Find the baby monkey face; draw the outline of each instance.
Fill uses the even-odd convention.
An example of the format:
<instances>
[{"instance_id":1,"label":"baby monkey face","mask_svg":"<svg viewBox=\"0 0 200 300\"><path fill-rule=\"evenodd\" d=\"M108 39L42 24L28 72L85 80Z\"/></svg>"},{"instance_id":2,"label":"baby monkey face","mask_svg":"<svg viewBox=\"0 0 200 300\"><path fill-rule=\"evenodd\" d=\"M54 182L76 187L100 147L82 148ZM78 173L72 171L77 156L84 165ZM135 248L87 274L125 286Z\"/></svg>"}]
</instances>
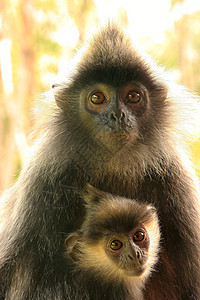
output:
<instances>
[{"instance_id":1,"label":"baby monkey face","mask_svg":"<svg viewBox=\"0 0 200 300\"><path fill-rule=\"evenodd\" d=\"M122 270L129 276L139 276L143 273L146 268L146 263L148 259L149 240L149 236L144 226L138 226L132 230L127 234L110 234L106 235L105 241L105 245L106 253L111 260Z\"/></svg>"}]
</instances>

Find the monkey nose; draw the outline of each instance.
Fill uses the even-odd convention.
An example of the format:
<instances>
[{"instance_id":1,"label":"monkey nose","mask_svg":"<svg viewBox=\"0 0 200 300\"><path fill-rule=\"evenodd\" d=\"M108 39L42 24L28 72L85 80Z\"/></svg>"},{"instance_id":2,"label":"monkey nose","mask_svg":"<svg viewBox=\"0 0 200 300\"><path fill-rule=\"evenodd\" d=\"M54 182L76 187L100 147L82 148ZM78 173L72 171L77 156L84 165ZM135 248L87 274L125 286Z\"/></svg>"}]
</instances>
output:
<instances>
[{"instance_id":1,"label":"monkey nose","mask_svg":"<svg viewBox=\"0 0 200 300\"><path fill-rule=\"evenodd\" d=\"M124 119L125 119L125 115L124 111L119 110L118 112L111 112L111 113L110 117L112 121L120 121Z\"/></svg>"},{"instance_id":2,"label":"monkey nose","mask_svg":"<svg viewBox=\"0 0 200 300\"><path fill-rule=\"evenodd\" d=\"M133 254L128 254L128 256L129 260L135 261L133 260L135 260L139 262L140 264L140 261L141 255L139 251L136 251L133 256Z\"/></svg>"}]
</instances>

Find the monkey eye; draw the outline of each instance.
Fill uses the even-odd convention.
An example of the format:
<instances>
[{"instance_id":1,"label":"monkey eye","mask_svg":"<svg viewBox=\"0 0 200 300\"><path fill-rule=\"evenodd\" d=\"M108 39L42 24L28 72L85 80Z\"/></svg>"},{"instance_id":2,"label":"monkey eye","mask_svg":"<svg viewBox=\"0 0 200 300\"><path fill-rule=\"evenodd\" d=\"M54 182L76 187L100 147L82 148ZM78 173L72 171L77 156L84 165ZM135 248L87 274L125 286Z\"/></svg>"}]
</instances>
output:
<instances>
[{"instance_id":1,"label":"monkey eye","mask_svg":"<svg viewBox=\"0 0 200 300\"><path fill-rule=\"evenodd\" d=\"M90 97L90 101L94 104L103 104L105 100L105 97L103 93L101 92L96 92L92 93Z\"/></svg>"},{"instance_id":2,"label":"monkey eye","mask_svg":"<svg viewBox=\"0 0 200 300\"><path fill-rule=\"evenodd\" d=\"M110 248L115 251L121 249L123 247L123 243L121 241L117 240L112 240L110 243Z\"/></svg>"},{"instance_id":3,"label":"monkey eye","mask_svg":"<svg viewBox=\"0 0 200 300\"><path fill-rule=\"evenodd\" d=\"M133 240L135 243L143 241L145 238L145 232L141 230L140 230L136 232L135 232L133 236Z\"/></svg>"},{"instance_id":4,"label":"monkey eye","mask_svg":"<svg viewBox=\"0 0 200 300\"><path fill-rule=\"evenodd\" d=\"M141 98L142 98L140 94L141 93L139 93L135 91L129 91L126 97L128 103L134 103L132 104L140 102Z\"/></svg>"}]
</instances>

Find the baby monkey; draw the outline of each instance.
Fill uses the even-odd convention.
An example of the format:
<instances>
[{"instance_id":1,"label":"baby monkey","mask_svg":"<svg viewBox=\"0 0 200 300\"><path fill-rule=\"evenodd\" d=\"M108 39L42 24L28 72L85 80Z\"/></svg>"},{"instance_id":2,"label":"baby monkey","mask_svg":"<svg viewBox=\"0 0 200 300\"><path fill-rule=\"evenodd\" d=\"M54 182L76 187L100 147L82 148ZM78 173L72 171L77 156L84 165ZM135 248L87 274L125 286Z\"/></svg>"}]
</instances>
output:
<instances>
[{"instance_id":1,"label":"baby monkey","mask_svg":"<svg viewBox=\"0 0 200 300\"><path fill-rule=\"evenodd\" d=\"M157 214L155 208L149 205L140 203L134 200L112 195L88 185L86 191L83 195L86 205L86 213L84 222L79 230L69 235L66 240L67 253L74 263L74 275L79 285L86 283L96 298L105 300L106 290L109 290L108 299L143 299L143 290L145 282L153 269L158 259L160 233ZM93 299L93 295L88 298ZM94 282L97 283L95 288Z\"/></svg>"}]
</instances>

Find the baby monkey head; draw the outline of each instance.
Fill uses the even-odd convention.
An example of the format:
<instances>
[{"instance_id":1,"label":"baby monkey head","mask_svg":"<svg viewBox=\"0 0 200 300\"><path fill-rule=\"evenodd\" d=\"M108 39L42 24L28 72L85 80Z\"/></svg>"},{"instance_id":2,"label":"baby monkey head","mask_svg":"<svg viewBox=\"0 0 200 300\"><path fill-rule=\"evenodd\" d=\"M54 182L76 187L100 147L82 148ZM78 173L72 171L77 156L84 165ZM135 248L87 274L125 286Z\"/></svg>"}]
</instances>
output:
<instances>
[{"instance_id":1,"label":"baby monkey head","mask_svg":"<svg viewBox=\"0 0 200 300\"><path fill-rule=\"evenodd\" d=\"M134 200L112 195L101 191L89 185L86 192L83 195L86 205L86 212L85 219L80 229L67 237L66 242L68 256L75 262L75 269L89 272L95 277L105 280L123 281L129 278L138 278L142 281L149 275L157 261L157 256L159 248L160 234L158 220L155 208L151 206Z\"/></svg>"}]
</instances>

